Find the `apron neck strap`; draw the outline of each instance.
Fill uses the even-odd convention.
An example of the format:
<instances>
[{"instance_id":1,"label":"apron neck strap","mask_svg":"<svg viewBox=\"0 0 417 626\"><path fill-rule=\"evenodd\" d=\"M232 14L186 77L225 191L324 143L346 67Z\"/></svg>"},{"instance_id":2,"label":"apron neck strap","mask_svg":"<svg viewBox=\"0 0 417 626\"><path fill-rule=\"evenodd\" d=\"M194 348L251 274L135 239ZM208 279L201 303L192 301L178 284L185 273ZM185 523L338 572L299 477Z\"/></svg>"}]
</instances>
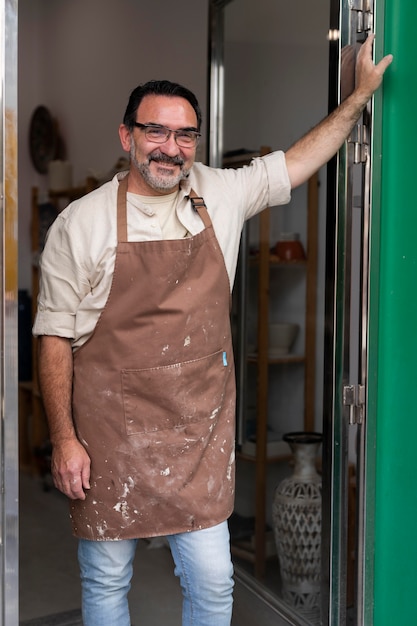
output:
<instances>
[{"instance_id":1,"label":"apron neck strap","mask_svg":"<svg viewBox=\"0 0 417 626\"><path fill-rule=\"evenodd\" d=\"M193 209L197 212L203 223L206 228L211 227L212 223L210 218L203 198L197 195L193 189L191 189L189 196Z\"/></svg>"},{"instance_id":2,"label":"apron neck strap","mask_svg":"<svg viewBox=\"0 0 417 626\"><path fill-rule=\"evenodd\" d=\"M123 179L119 181L118 191L117 196L117 242L128 242L127 233L127 215L126 200L128 185L128 174Z\"/></svg>"}]
</instances>

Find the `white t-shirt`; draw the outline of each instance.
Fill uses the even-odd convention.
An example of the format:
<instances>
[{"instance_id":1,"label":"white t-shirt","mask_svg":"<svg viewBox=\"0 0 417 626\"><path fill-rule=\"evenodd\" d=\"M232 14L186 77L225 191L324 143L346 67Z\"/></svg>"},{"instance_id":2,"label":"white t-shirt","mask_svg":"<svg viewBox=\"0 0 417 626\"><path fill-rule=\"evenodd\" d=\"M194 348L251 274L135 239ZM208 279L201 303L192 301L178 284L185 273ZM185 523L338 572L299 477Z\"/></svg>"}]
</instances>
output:
<instances>
[{"instance_id":1,"label":"white t-shirt","mask_svg":"<svg viewBox=\"0 0 417 626\"><path fill-rule=\"evenodd\" d=\"M71 204L59 214L50 229L40 263L41 276L38 309L33 329L34 335L54 335L72 339L74 348L81 346L91 335L107 300L112 281L117 241L117 196L118 180L127 174L123 172L104 185ZM268 206L274 206L289 203L291 191L284 153L279 151L253 160L251 165L237 169L216 169L195 162L187 180L182 182L178 197L165 198L160 212L159 203L131 193L127 194L128 241L144 241L183 237L197 234L205 227L187 198L191 188L199 195L203 197L222 251L231 286L234 280L241 233L244 222Z\"/></svg>"}]
</instances>

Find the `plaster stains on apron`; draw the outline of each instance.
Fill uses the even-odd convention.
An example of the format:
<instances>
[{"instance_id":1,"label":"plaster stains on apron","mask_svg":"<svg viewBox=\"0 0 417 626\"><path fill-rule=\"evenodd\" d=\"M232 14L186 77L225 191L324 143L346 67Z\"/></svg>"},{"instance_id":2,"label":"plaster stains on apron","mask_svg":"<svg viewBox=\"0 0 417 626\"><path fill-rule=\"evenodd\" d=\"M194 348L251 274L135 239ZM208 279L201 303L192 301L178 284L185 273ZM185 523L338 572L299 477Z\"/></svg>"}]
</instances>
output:
<instances>
[{"instance_id":1,"label":"plaster stains on apron","mask_svg":"<svg viewBox=\"0 0 417 626\"><path fill-rule=\"evenodd\" d=\"M206 228L195 237L179 240L127 242L126 209L127 179L120 181L118 201L118 242L113 280L109 298L92 337L74 354L74 419L79 437L91 457L91 487L85 501L71 501L71 514L74 533L80 537L97 540L112 540L163 535L209 527L226 519L232 513L234 488L234 433L235 397L233 359L229 322L230 287L222 254L205 207L197 208Z\"/></svg>"}]
</instances>

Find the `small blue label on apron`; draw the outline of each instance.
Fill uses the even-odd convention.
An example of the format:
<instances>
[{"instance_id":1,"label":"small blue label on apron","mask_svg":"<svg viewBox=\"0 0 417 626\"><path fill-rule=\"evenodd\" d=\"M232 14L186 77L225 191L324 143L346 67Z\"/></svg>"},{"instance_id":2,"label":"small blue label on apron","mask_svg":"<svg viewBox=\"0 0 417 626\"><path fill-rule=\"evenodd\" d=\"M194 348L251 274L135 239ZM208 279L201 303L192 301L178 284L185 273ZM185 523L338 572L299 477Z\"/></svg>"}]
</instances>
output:
<instances>
[{"instance_id":1,"label":"small blue label on apron","mask_svg":"<svg viewBox=\"0 0 417 626\"><path fill-rule=\"evenodd\" d=\"M227 356L226 351L223 351L223 365L226 367L228 365L227 360Z\"/></svg>"}]
</instances>

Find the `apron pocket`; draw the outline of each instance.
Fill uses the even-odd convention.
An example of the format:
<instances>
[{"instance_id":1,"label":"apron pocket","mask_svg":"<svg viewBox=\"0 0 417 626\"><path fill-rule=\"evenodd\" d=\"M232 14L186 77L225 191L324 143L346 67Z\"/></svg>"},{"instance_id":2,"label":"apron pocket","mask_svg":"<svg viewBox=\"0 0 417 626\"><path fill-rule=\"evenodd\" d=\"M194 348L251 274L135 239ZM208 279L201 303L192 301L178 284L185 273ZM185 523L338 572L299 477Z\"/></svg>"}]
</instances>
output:
<instances>
[{"instance_id":1,"label":"apron pocket","mask_svg":"<svg viewBox=\"0 0 417 626\"><path fill-rule=\"evenodd\" d=\"M214 421L220 410L223 402L227 379L231 372L231 366L227 362L226 355L223 350L199 359L148 369L121 370L126 431L128 435L152 433L162 430L181 428L188 424L198 422L205 419Z\"/></svg>"}]
</instances>

